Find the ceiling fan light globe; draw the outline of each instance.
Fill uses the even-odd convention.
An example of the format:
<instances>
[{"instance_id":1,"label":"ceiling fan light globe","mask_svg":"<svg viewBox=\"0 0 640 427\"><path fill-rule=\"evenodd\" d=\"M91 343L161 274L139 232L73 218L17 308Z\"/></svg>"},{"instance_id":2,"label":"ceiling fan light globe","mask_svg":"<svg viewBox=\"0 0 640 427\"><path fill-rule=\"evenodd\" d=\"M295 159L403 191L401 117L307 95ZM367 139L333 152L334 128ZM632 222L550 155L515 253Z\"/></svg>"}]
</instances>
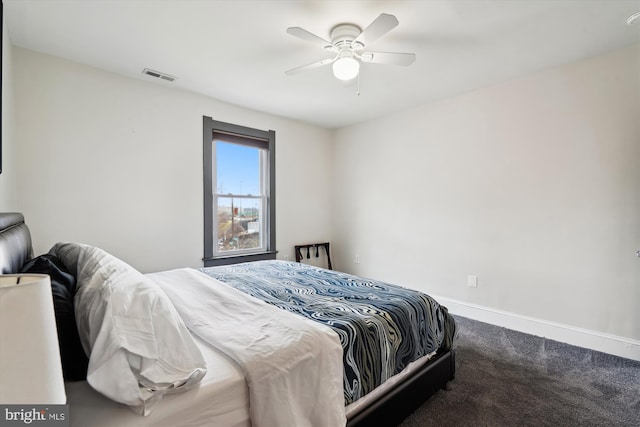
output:
<instances>
[{"instance_id":1,"label":"ceiling fan light globe","mask_svg":"<svg viewBox=\"0 0 640 427\"><path fill-rule=\"evenodd\" d=\"M333 64L333 72L335 77L340 80L350 80L356 77L359 73L360 63L355 59L351 57L343 57L336 60Z\"/></svg>"}]
</instances>

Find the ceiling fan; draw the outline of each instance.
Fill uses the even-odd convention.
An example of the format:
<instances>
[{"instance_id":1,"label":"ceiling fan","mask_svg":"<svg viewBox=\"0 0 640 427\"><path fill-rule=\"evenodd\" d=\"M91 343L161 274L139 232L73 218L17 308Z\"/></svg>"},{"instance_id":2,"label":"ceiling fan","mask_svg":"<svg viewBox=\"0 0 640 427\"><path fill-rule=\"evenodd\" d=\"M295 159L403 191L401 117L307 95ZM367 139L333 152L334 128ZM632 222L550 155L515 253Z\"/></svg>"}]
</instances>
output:
<instances>
[{"instance_id":1,"label":"ceiling fan","mask_svg":"<svg viewBox=\"0 0 640 427\"><path fill-rule=\"evenodd\" d=\"M389 64L407 66L414 62L416 57L415 53L379 52L365 51L365 47L379 38L397 26L399 22L395 16L383 13L378 16L364 31L357 25L348 23L339 24L333 27L330 34L330 42L300 27L289 27L285 32L303 40L311 42L335 54L332 58L328 58L309 64L288 70L285 74L290 75L329 64L333 64L333 73L336 78L346 81L351 80L358 76L361 62L383 64Z\"/></svg>"}]
</instances>

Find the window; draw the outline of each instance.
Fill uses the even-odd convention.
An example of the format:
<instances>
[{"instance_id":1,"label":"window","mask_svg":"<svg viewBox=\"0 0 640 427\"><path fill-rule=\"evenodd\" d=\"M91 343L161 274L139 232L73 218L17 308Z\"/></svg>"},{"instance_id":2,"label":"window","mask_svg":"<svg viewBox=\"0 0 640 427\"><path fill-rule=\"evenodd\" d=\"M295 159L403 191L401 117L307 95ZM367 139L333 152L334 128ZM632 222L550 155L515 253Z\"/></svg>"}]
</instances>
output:
<instances>
[{"instance_id":1,"label":"window","mask_svg":"<svg viewBox=\"0 0 640 427\"><path fill-rule=\"evenodd\" d=\"M222 265L254 260L275 259L275 132L259 130L216 121L204 116L203 122L204 186L204 266Z\"/></svg>"}]
</instances>

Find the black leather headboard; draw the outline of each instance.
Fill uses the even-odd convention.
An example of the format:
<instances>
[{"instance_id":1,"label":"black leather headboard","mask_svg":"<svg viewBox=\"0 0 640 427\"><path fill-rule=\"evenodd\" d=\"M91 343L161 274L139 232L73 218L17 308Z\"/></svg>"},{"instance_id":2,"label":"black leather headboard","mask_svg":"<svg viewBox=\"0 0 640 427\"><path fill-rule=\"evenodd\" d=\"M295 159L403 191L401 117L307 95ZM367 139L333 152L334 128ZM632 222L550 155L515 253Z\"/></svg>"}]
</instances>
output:
<instances>
[{"instance_id":1,"label":"black leather headboard","mask_svg":"<svg viewBox=\"0 0 640 427\"><path fill-rule=\"evenodd\" d=\"M20 213L0 213L0 274L7 274L18 273L25 262L31 258L33 253L31 237L30 232L24 221L24 216Z\"/></svg>"}]
</instances>

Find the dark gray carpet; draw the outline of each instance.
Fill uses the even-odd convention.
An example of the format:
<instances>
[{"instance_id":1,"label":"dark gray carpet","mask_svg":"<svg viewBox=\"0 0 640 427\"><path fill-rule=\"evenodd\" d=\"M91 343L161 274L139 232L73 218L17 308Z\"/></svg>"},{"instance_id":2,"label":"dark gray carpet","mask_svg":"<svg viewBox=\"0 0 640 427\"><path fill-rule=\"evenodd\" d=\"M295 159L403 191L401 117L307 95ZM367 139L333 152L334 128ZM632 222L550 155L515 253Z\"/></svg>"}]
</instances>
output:
<instances>
[{"instance_id":1,"label":"dark gray carpet","mask_svg":"<svg viewBox=\"0 0 640 427\"><path fill-rule=\"evenodd\" d=\"M400 427L454 426L640 426L640 362L577 347L456 316L459 327L458 347L456 353L456 378L451 384L451 390L441 390L402 423Z\"/></svg>"}]
</instances>

